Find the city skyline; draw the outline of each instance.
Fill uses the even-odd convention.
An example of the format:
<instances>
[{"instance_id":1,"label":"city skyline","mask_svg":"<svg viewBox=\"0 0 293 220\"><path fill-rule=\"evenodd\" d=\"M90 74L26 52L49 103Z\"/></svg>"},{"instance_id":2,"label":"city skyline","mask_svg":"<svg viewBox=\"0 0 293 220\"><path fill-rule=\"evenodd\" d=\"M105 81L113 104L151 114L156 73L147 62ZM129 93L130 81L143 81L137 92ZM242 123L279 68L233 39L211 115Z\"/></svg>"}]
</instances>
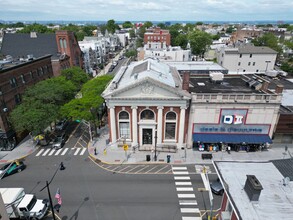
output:
<instances>
[{"instance_id":1,"label":"city skyline","mask_svg":"<svg viewBox=\"0 0 293 220\"><path fill-rule=\"evenodd\" d=\"M65 0L46 2L34 0L18 0L12 1L6 0L2 0L0 10L0 20L13 20L17 21L28 20L34 21L53 20L79 20L84 21L91 20L104 21L112 19L120 21L124 21L128 20L135 21L180 21L184 20L189 21L246 21L269 20L273 21L284 20L293 20L292 7L293 9L293 2L289 0L278 1L274 0L246 0L242 1L226 0L201 0L195 1L191 0L187 0L183 3L178 1L171 0L143 1L138 2L134 0L110 0L106 1L100 0L77 0L73 1Z\"/></svg>"}]
</instances>

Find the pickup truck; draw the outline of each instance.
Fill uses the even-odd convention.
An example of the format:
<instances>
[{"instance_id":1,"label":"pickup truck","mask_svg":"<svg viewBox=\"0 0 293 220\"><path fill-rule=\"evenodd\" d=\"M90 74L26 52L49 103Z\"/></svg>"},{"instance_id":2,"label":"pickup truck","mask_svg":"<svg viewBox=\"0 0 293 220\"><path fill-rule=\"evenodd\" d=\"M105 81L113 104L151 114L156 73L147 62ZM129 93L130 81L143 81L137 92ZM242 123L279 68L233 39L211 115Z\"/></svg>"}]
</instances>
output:
<instances>
[{"instance_id":1,"label":"pickup truck","mask_svg":"<svg viewBox=\"0 0 293 220\"><path fill-rule=\"evenodd\" d=\"M0 192L6 209L7 214L10 219L22 219L39 220L43 218L46 214L48 210L49 205L47 199L41 200L36 198L36 196L32 194L26 194L24 190L24 188L0 188Z\"/></svg>"}]
</instances>

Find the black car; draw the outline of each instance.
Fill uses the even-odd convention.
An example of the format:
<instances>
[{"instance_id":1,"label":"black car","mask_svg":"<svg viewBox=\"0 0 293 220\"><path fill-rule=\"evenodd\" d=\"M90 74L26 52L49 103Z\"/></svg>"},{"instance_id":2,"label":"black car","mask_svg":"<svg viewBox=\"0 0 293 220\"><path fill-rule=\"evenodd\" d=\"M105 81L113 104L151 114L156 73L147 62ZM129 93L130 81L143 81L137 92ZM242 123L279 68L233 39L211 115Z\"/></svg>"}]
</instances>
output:
<instances>
[{"instance_id":1,"label":"black car","mask_svg":"<svg viewBox=\"0 0 293 220\"><path fill-rule=\"evenodd\" d=\"M65 119L60 121L56 124L55 129L58 130L65 130L69 123L69 121Z\"/></svg>"},{"instance_id":2,"label":"black car","mask_svg":"<svg viewBox=\"0 0 293 220\"><path fill-rule=\"evenodd\" d=\"M3 178L10 175L23 171L26 167L26 165L22 162L18 161L14 161L14 162L9 163L5 165L1 168L0 169L0 178Z\"/></svg>"},{"instance_id":3,"label":"black car","mask_svg":"<svg viewBox=\"0 0 293 220\"><path fill-rule=\"evenodd\" d=\"M52 148L57 149L59 149L63 147L68 139L68 135L66 134L58 134L55 138L52 145Z\"/></svg>"},{"instance_id":4,"label":"black car","mask_svg":"<svg viewBox=\"0 0 293 220\"><path fill-rule=\"evenodd\" d=\"M219 179L217 179L217 180L211 183L210 186L211 189L214 194L219 195L223 195L224 191L224 189Z\"/></svg>"}]
</instances>

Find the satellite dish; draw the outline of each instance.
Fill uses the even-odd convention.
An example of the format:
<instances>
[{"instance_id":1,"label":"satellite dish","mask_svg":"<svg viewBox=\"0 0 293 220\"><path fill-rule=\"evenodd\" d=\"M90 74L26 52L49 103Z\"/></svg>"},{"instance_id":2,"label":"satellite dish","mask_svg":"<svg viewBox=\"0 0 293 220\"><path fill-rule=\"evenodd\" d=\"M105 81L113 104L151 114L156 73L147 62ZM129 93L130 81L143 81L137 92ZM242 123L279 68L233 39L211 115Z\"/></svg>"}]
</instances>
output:
<instances>
[{"instance_id":1,"label":"satellite dish","mask_svg":"<svg viewBox=\"0 0 293 220\"><path fill-rule=\"evenodd\" d=\"M285 186L289 184L290 180L290 178L289 177L285 177L283 180L283 185Z\"/></svg>"}]
</instances>

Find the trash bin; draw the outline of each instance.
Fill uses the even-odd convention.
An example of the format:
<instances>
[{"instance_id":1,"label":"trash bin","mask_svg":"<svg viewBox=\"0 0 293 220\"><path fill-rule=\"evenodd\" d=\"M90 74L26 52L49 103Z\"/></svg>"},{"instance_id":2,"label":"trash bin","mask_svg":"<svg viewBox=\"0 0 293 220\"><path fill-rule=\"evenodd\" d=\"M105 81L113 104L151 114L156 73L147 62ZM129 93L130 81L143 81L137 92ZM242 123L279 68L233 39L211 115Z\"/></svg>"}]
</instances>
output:
<instances>
[{"instance_id":1,"label":"trash bin","mask_svg":"<svg viewBox=\"0 0 293 220\"><path fill-rule=\"evenodd\" d=\"M151 156L150 155L146 155L146 161L150 161L151 160Z\"/></svg>"},{"instance_id":2,"label":"trash bin","mask_svg":"<svg viewBox=\"0 0 293 220\"><path fill-rule=\"evenodd\" d=\"M170 160L171 156L169 155L167 155L167 163L170 163Z\"/></svg>"}]
</instances>

